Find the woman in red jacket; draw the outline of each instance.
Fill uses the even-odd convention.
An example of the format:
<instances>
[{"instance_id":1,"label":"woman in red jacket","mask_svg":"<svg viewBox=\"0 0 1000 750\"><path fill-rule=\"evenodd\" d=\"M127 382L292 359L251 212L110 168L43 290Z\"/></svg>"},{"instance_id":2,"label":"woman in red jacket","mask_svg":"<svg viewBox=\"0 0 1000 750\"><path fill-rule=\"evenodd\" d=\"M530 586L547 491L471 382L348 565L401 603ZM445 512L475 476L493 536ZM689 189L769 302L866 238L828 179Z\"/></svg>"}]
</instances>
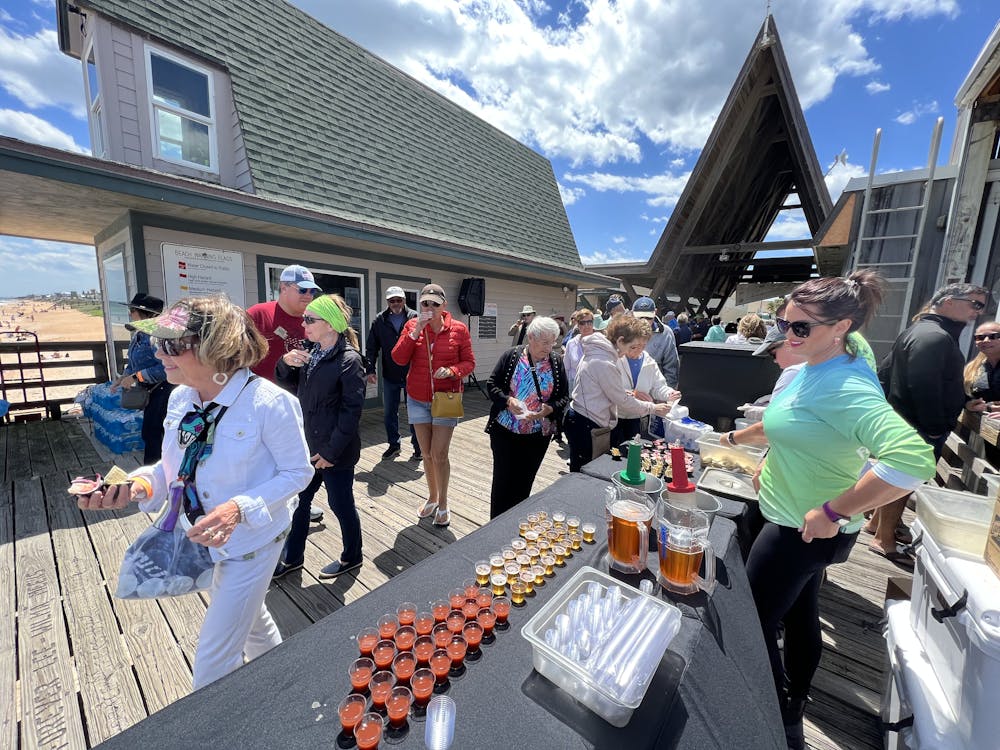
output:
<instances>
[{"instance_id":1,"label":"woman in red jacket","mask_svg":"<svg viewBox=\"0 0 1000 750\"><path fill-rule=\"evenodd\" d=\"M458 422L457 418L431 417L431 403L435 391L462 391L462 379L474 371L475 361L468 328L446 311L446 297L442 286L428 283L421 291L419 298L420 311L418 317L407 321L392 352L392 358L398 365L410 365L406 382L408 419L415 431L424 459L425 476L430 496L417 515L423 518L434 516L433 525L444 527L450 523L447 495L450 473L449 450L453 432Z\"/></svg>"}]
</instances>

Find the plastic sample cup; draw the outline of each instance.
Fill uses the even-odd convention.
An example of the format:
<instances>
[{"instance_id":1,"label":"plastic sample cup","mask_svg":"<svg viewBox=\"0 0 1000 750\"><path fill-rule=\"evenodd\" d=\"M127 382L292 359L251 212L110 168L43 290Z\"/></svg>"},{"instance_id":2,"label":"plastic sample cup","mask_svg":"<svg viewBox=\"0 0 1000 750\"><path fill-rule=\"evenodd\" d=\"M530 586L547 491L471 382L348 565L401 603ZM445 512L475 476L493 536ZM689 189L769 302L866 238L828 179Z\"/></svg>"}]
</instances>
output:
<instances>
[{"instance_id":1,"label":"plastic sample cup","mask_svg":"<svg viewBox=\"0 0 1000 750\"><path fill-rule=\"evenodd\" d=\"M432 634L436 648L444 648L450 640L450 638L453 633L447 623L440 623L434 627Z\"/></svg>"},{"instance_id":2,"label":"plastic sample cup","mask_svg":"<svg viewBox=\"0 0 1000 750\"><path fill-rule=\"evenodd\" d=\"M521 571L519 578L520 582L524 587L524 592L525 596L534 596L534 581L535 577L533 572L529 569Z\"/></svg>"},{"instance_id":3,"label":"plastic sample cup","mask_svg":"<svg viewBox=\"0 0 1000 750\"><path fill-rule=\"evenodd\" d=\"M403 685L407 685L417 666L417 657L411 652L405 651L397 654L392 663L392 671L396 679L397 684Z\"/></svg>"},{"instance_id":4,"label":"plastic sample cup","mask_svg":"<svg viewBox=\"0 0 1000 750\"><path fill-rule=\"evenodd\" d=\"M435 681L435 674L428 668L423 668L415 671L410 680L410 688L413 695L414 703L415 707L425 707L431 698Z\"/></svg>"},{"instance_id":5,"label":"plastic sample cup","mask_svg":"<svg viewBox=\"0 0 1000 750\"><path fill-rule=\"evenodd\" d=\"M370 683L370 687L372 706L375 710L380 711L384 710L386 701L391 693L392 688L395 684L395 677L390 671L379 671L373 675Z\"/></svg>"},{"instance_id":6,"label":"plastic sample cup","mask_svg":"<svg viewBox=\"0 0 1000 750\"><path fill-rule=\"evenodd\" d=\"M520 581L516 581L510 585L510 600L513 606L520 607L525 605L526 585Z\"/></svg>"},{"instance_id":7,"label":"plastic sample cup","mask_svg":"<svg viewBox=\"0 0 1000 750\"><path fill-rule=\"evenodd\" d=\"M492 604L493 594L490 588L480 588L477 594L476 601L477 604L480 609L489 607Z\"/></svg>"},{"instance_id":8,"label":"plastic sample cup","mask_svg":"<svg viewBox=\"0 0 1000 750\"><path fill-rule=\"evenodd\" d=\"M475 562L476 581L479 586L481 586L488 583L491 569L489 561L483 560Z\"/></svg>"},{"instance_id":9,"label":"plastic sample cup","mask_svg":"<svg viewBox=\"0 0 1000 750\"><path fill-rule=\"evenodd\" d=\"M380 639L377 628L367 627L358 632L357 639L360 655L370 657L375 646Z\"/></svg>"},{"instance_id":10,"label":"plastic sample cup","mask_svg":"<svg viewBox=\"0 0 1000 750\"><path fill-rule=\"evenodd\" d=\"M531 571L534 576L534 583L535 587L544 585L545 581L545 567L541 565L532 565Z\"/></svg>"},{"instance_id":11,"label":"plastic sample cup","mask_svg":"<svg viewBox=\"0 0 1000 750\"><path fill-rule=\"evenodd\" d=\"M468 649L468 645L466 639L461 635L453 635L446 649L447 654L451 660L451 675L456 676L461 673L463 665Z\"/></svg>"},{"instance_id":12,"label":"plastic sample cup","mask_svg":"<svg viewBox=\"0 0 1000 750\"><path fill-rule=\"evenodd\" d=\"M391 692L386 703L386 708L390 727L396 728L401 727L406 721L409 712L413 697L410 689L404 686L397 686L392 688Z\"/></svg>"},{"instance_id":13,"label":"plastic sample cup","mask_svg":"<svg viewBox=\"0 0 1000 750\"><path fill-rule=\"evenodd\" d=\"M429 662L430 657L435 649L434 639L430 635L418 636L414 644L412 652L416 658L417 662L419 666L426 666Z\"/></svg>"},{"instance_id":14,"label":"plastic sample cup","mask_svg":"<svg viewBox=\"0 0 1000 750\"><path fill-rule=\"evenodd\" d=\"M492 642L493 636L493 629L496 622L496 613L490 608L485 608L480 610L477 616L477 621L483 629L483 642L488 643Z\"/></svg>"},{"instance_id":15,"label":"plastic sample cup","mask_svg":"<svg viewBox=\"0 0 1000 750\"><path fill-rule=\"evenodd\" d=\"M489 561L492 575L498 572L502 572L505 562L504 558L499 554L495 554L490 557Z\"/></svg>"},{"instance_id":16,"label":"plastic sample cup","mask_svg":"<svg viewBox=\"0 0 1000 750\"><path fill-rule=\"evenodd\" d=\"M400 626L413 626L417 611L417 605L411 602L403 602L397 608L397 618Z\"/></svg>"},{"instance_id":17,"label":"plastic sample cup","mask_svg":"<svg viewBox=\"0 0 1000 750\"><path fill-rule=\"evenodd\" d=\"M506 592L507 576L505 572L501 571L502 572L491 574L491 582L492 592L494 596L501 596Z\"/></svg>"},{"instance_id":18,"label":"plastic sample cup","mask_svg":"<svg viewBox=\"0 0 1000 750\"><path fill-rule=\"evenodd\" d=\"M343 732L347 736L351 736L355 728L360 721L365 711L367 704L367 700L363 695L356 693L352 693L343 699L338 706L338 712Z\"/></svg>"},{"instance_id":19,"label":"plastic sample cup","mask_svg":"<svg viewBox=\"0 0 1000 750\"><path fill-rule=\"evenodd\" d=\"M507 584L510 585L517 581L521 568L516 562L510 562L505 566L505 570L507 577Z\"/></svg>"},{"instance_id":20,"label":"plastic sample cup","mask_svg":"<svg viewBox=\"0 0 1000 750\"><path fill-rule=\"evenodd\" d=\"M392 662L397 650L394 641L390 640L382 640L377 643L373 651L373 659L376 667L380 670L388 669Z\"/></svg>"},{"instance_id":21,"label":"plastic sample cup","mask_svg":"<svg viewBox=\"0 0 1000 750\"><path fill-rule=\"evenodd\" d=\"M398 620L395 614L387 614L380 617L377 624L379 633L382 639L392 639L399 626Z\"/></svg>"},{"instance_id":22,"label":"plastic sample cup","mask_svg":"<svg viewBox=\"0 0 1000 750\"><path fill-rule=\"evenodd\" d=\"M375 750L379 745L383 731L383 718L377 713L366 713L361 718L354 730L354 736L359 750Z\"/></svg>"},{"instance_id":23,"label":"plastic sample cup","mask_svg":"<svg viewBox=\"0 0 1000 750\"><path fill-rule=\"evenodd\" d=\"M540 557L540 563L544 568L545 574L548 578L554 575L555 559L554 555L549 554L545 554Z\"/></svg>"},{"instance_id":24,"label":"plastic sample cup","mask_svg":"<svg viewBox=\"0 0 1000 750\"><path fill-rule=\"evenodd\" d=\"M413 624L414 627L418 636L421 636L430 634L435 624L435 619L433 613L429 612L420 612L416 614Z\"/></svg>"},{"instance_id":25,"label":"plastic sample cup","mask_svg":"<svg viewBox=\"0 0 1000 750\"><path fill-rule=\"evenodd\" d=\"M478 660L482 654L480 647L484 634L484 628L475 620L466 623L463 628L462 635L465 639L467 644L467 650L466 659L473 661Z\"/></svg>"},{"instance_id":26,"label":"plastic sample cup","mask_svg":"<svg viewBox=\"0 0 1000 750\"><path fill-rule=\"evenodd\" d=\"M348 669L349 677L352 685L352 689L358 692L363 693L368 690L370 680L375 671L375 666L374 662L371 658L363 657L354 661Z\"/></svg>"},{"instance_id":27,"label":"plastic sample cup","mask_svg":"<svg viewBox=\"0 0 1000 750\"><path fill-rule=\"evenodd\" d=\"M456 706L453 700L447 696L438 695L431 699L427 709L427 721L425 729L425 745L428 750L446 750L451 746L454 736L454 729L456 710Z\"/></svg>"},{"instance_id":28,"label":"plastic sample cup","mask_svg":"<svg viewBox=\"0 0 1000 750\"><path fill-rule=\"evenodd\" d=\"M475 598L468 600L463 604L462 611L467 621L475 619L477 613L480 608L478 601L478 593Z\"/></svg>"},{"instance_id":29,"label":"plastic sample cup","mask_svg":"<svg viewBox=\"0 0 1000 750\"><path fill-rule=\"evenodd\" d=\"M506 597L496 597L493 602L492 609L496 616L495 630L505 630L510 627L508 620L511 604L510 600Z\"/></svg>"},{"instance_id":30,"label":"plastic sample cup","mask_svg":"<svg viewBox=\"0 0 1000 750\"><path fill-rule=\"evenodd\" d=\"M417 636L415 628L411 626L403 626L398 629L394 637L394 641L396 646L399 651L410 651Z\"/></svg>"},{"instance_id":31,"label":"plastic sample cup","mask_svg":"<svg viewBox=\"0 0 1000 750\"><path fill-rule=\"evenodd\" d=\"M579 532L581 523L579 518L574 516L568 516L566 519L566 524L567 528L570 533Z\"/></svg>"},{"instance_id":32,"label":"plastic sample cup","mask_svg":"<svg viewBox=\"0 0 1000 750\"><path fill-rule=\"evenodd\" d=\"M432 603L432 612L435 623L440 623L444 622L451 608L449 601L443 600L437 600Z\"/></svg>"},{"instance_id":33,"label":"plastic sample cup","mask_svg":"<svg viewBox=\"0 0 1000 750\"><path fill-rule=\"evenodd\" d=\"M466 615L461 609L450 612L446 621L446 624L448 628L453 634L461 632L462 627L466 621Z\"/></svg>"},{"instance_id":34,"label":"plastic sample cup","mask_svg":"<svg viewBox=\"0 0 1000 750\"><path fill-rule=\"evenodd\" d=\"M450 610L460 610L466 599L464 586L452 589L449 593L449 600Z\"/></svg>"},{"instance_id":35,"label":"plastic sample cup","mask_svg":"<svg viewBox=\"0 0 1000 750\"><path fill-rule=\"evenodd\" d=\"M432 655L430 661L430 669L435 677L436 685L441 686L447 681L448 676L451 666L451 659L446 649L437 649Z\"/></svg>"},{"instance_id":36,"label":"plastic sample cup","mask_svg":"<svg viewBox=\"0 0 1000 750\"><path fill-rule=\"evenodd\" d=\"M519 535L524 538L526 534L530 531L531 527L531 522L526 518L521 518L518 522Z\"/></svg>"},{"instance_id":37,"label":"plastic sample cup","mask_svg":"<svg viewBox=\"0 0 1000 750\"><path fill-rule=\"evenodd\" d=\"M463 582L463 588L466 600L474 599L479 587L478 582L474 579L468 579Z\"/></svg>"},{"instance_id":38,"label":"plastic sample cup","mask_svg":"<svg viewBox=\"0 0 1000 750\"><path fill-rule=\"evenodd\" d=\"M585 522L581 524L581 531L583 539L583 542L590 544L595 543L596 524L592 522Z\"/></svg>"}]
</instances>

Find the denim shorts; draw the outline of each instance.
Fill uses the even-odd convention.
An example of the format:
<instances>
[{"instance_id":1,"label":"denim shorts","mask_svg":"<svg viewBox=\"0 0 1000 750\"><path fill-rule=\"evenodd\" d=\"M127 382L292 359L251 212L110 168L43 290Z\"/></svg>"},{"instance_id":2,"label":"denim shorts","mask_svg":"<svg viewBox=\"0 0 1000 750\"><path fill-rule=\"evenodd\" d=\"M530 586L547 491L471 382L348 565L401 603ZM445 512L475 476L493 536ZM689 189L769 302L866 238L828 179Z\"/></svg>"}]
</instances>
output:
<instances>
[{"instance_id":1,"label":"denim shorts","mask_svg":"<svg viewBox=\"0 0 1000 750\"><path fill-rule=\"evenodd\" d=\"M457 427L459 420L458 418L452 418L432 417L431 412L431 402L424 402L413 399L411 396L407 395L407 405L408 423L412 425L425 424L431 424L432 426L451 427Z\"/></svg>"}]
</instances>

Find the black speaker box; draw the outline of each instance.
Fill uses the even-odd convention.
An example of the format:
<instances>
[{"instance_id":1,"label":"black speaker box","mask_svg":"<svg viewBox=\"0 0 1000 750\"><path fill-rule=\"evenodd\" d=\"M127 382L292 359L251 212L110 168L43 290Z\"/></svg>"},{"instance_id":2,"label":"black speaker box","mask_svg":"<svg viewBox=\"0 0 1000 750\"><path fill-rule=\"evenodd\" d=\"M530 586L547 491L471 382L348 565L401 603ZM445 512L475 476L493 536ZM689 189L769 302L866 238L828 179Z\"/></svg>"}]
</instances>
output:
<instances>
[{"instance_id":1,"label":"black speaker box","mask_svg":"<svg viewBox=\"0 0 1000 750\"><path fill-rule=\"evenodd\" d=\"M470 277L463 280L460 290L458 301L461 312L466 315L473 316L482 316L484 311L485 301L485 279L481 278Z\"/></svg>"}]
</instances>

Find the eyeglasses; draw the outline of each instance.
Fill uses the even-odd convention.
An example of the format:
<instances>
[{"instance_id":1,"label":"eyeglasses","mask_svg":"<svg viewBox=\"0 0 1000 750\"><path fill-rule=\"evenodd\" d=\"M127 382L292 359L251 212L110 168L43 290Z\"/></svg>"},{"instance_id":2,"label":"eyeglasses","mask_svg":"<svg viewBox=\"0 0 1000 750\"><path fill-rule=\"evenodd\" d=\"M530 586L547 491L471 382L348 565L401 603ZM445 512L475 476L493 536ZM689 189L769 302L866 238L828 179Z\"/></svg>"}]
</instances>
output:
<instances>
[{"instance_id":1,"label":"eyeglasses","mask_svg":"<svg viewBox=\"0 0 1000 750\"><path fill-rule=\"evenodd\" d=\"M323 319L306 315L302 315L302 320L304 324L311 325L317 323Z\"/></svg>"},{"instance_id":2,"label":"eyeglasses","mask_svg":"<svg viewBox=\"0 0 1000 750\"><path fill-rule=\"evenodd\" d=\"M784 334L791 330L794 335L799 338L809 338L812 327L821 326L832 326L839 322L838 320L809 322L807 321L798 321L790 322L780 317L776 319L776 324L779 331Z\"/></svg>"},{"instance_id":3,"label":"eyeglasses","mask_svg":"<svg viewBox=\"0 0 1000 750\"><path fill-rule=\"evenodd\" d=\"M441 303L430 301L428 300L424 300L420 303L422 307L432 307L437 308L441 306Z\"/></svg>"},{"instance_id":4,"label":"eyeglasses","mask_svg":"<svg viewBox=\"0 0 1000 750\"><path fill-rule=\"evenodd\" d=\"M195 348L199 341L197 337L185 337L174 339L159 338L151 337L151 343L157 348L163 351L164 354L171 357L176 357L187 351Z\"/></svg>"},{"instance_id":5,"label":"eyeglasses","mask_svg":"<svg viewBox=\"0 0 1000 750\"><path fill-rule=\"evenodd\" d=\"M1000 339L1000 333L995 332L993 333L981 334L977 334L973 337L976 342L979 342L987 340L991 341Z\"/></svg>"},{"instance_id":6,"label":"eyeglasses","mask_svg":"<svg viewBox=\"0 0 1000 750\"><path fill-rule=\"evenodd\" d=\"M388 300L389 305L390 304L400 304L405 302L406 301L402 298L392 298Z\"/></svg>"},{"instance_id":7,"label":"eyeglasses","mask_svg":"<svg viewBox=\"0 0 1000 750\"><path fill-rule=\"evenodd\" d=\"M969 303L972 308L976 311L981 311L986 308L986 303L979 300L963 297L952 297L953 300L958 301L965 301Z\"/></svg>"},{"instance_id":8,"label":"eyeglasses","mask_svg":"<svg viewBox=\"0 0 1000 750\"><path fill-rule=\"evenodd\" d=\"M312 288L306 288L296 287L300 295L306 295L315 296L320 290Z\"/></svg>"}]
</instances>

